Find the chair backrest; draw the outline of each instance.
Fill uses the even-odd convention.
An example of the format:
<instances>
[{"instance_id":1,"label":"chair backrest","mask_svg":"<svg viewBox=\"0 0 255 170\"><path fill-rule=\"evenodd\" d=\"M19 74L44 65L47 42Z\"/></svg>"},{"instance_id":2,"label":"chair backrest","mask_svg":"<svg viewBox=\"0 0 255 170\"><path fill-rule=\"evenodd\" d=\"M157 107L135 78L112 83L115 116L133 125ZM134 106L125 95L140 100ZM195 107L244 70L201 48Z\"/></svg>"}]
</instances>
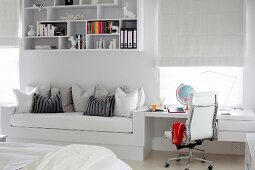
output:
<instances>
[{"instance_id":1,"label":"chair backrest","mask_svg":"<svg viewBox=\"0 0 255 170\"><path fill-rule=\"evenodd\" d=\"M188 133L189 141L192 141L202 139L208 139L213 137L213 133L214 131L217 113L218 106L217 99L217 93L215 92L204 92L202 93L196 93L192 94L190 103L189 108L188 119L187 123L188 129Z\"/></svg>"}]
</instances>

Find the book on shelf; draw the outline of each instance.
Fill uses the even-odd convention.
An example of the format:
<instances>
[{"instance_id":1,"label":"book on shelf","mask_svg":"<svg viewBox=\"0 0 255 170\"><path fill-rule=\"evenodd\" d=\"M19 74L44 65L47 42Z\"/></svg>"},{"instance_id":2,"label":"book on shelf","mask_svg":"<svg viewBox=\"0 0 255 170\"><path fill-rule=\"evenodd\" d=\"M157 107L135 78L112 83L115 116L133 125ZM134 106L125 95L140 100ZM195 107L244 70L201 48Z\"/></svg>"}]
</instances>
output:
<instances>
[{"instance_id":1,"label":"book on shelf","mask_svg":"<svg viewBox=\"0 0 255 170\"><path fill-rule=\"evenodd\" d=\"M117 33L116 29L115 32L112 30L113 26L115 27L120 27L117 25L119 25L117 21L107 20L109 21L89 21L87 24L87 34L108 34Z\"/></svg>"},{"instance_id":2,"label":"book on shelf","mask_svg":"<svg viewBox=\"0 0 255 170\"><path fill-rule=\"evenodd\" d=\"M59 28L55 26L52 24L38 24L37 32L37 36L65 36L66 34L66 30L62 28Z\"/></svg>"},{"instance_id":3,"label":"book on shelf","mask_svg":"<svg viewBox=\"0 0 255 170\"><path fill-rule=\"evenodd\" d=\"M124 35L123 30L121 30L120 37L120 48L123 49L124 47Z\"/></svg>"},{"instance_id":4,"label":"book on shelf","mask_svg":"<svg viewBox=\"0 0 255 170\"><path fill-rule=\"evenodd\" d=\"M135 28L133 31L133 48L136 49L137 47L137 30Z\"/></svg>"},{"instance_id":5,"label":"book on shelf","mask_svg":"<svg viewBox=\"0 0 255 170\"><path fill-rule=\"evenodd\" d=\"M120 32L120 48L123 49L136 49L137 47L137 32L136 28L122 28Z\"/></svg>"},{"instance_id":6,"label":"book on shelf","mask_svg":"<svg viewBox=\"0 0 255 170\"><path fill-rule=\"evenodd\" d=\"M128 48L133 48L133 30L129 29L128 32Z\"/></svg>"}]
</instances>

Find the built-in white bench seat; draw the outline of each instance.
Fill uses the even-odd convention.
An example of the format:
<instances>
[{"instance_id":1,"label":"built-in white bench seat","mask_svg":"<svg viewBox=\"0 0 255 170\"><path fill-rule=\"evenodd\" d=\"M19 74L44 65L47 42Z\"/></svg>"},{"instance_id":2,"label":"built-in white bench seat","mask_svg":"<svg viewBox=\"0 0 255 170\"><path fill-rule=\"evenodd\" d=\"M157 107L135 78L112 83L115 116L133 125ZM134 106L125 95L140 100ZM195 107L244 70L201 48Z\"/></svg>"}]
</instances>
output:
<instances>
[{"instance_id":1,"label":"built-in white bench seat","mask_svg":"<svg viewBox=\"0 0 255 170\"><path fill-rule=\"evenodd\" d=\"M13 142L23 142L64 145L76 143L81 144L88 144L104 146L112 150L122 159L139 160L143 160L151 150L151 140L146 140L148 135L154 132L151 128L145 128L147 127L151 127L153 119L145 122L144 112L137 111L133 112L133 118L128 118L116 116L112 117L106 117L84 116L82 112L65 113L43 114L23 113L25 114L15 113L16 107L14 106L0 106L2 133L8 136L6 141Z\"/></svg>"},{"instance_id":2,"label":"built-in white bench seat","mask_svg":"<svg viewBox=\"0 0 255 170\"><path fill-rule=\"evenodd\" d=\"M133 133L133 118L117 117L118 116L110 117L83 116L83 113L77 112L74 113L64 113L50 114L52 113L44 114L35 114L31 113L17 114L12 114L10 122L12 127L18 127L37 128L54 129L69 130L90 131L105 132L128 133Z\"/></svg>"}]
</instances>

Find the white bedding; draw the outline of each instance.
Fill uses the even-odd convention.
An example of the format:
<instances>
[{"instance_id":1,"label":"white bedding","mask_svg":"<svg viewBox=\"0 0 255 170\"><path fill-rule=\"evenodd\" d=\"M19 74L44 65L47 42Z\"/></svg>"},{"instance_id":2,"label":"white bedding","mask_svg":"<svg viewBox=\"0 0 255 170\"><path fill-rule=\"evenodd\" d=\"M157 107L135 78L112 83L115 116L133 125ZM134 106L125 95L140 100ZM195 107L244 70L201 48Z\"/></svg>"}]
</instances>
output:
<instances>
[{"instance_id":1,"label":"white bedding","mask_svg":"<svg viewBox=\"0 0 255 170\"><path fill-rule=\"evenodd\" d=\"M57 169L66 170L128 170L132 170L129 166L117 158L114 153L107 149L102 147L82 145L71 145L66 147L52 146L48 145L30 144L4 143L0 143L0 170L14 170L26 167L25 170L59 170Z\"/></svg>"}]
</instances>

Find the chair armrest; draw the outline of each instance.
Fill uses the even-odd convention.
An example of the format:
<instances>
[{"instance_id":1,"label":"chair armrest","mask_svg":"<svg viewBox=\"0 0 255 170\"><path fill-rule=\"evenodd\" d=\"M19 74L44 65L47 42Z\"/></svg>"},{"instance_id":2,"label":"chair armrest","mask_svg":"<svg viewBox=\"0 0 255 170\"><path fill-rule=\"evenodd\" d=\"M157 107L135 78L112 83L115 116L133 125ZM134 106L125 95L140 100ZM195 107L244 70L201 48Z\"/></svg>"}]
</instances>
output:
<instances>
[{"instance_id":1,"label":"chair armrest","mask_svg":"<svg viewBox=\"0 0 255 170\"><path fill-rule=\"evenodd\" d=\"M8 129L11 127L10 122L11 115L13 115L15 113L16 109L16 105L5 105L0 107L1 123L1 127L3 134L9 135L8 134Z\"/></svg>"}]
</instances>

